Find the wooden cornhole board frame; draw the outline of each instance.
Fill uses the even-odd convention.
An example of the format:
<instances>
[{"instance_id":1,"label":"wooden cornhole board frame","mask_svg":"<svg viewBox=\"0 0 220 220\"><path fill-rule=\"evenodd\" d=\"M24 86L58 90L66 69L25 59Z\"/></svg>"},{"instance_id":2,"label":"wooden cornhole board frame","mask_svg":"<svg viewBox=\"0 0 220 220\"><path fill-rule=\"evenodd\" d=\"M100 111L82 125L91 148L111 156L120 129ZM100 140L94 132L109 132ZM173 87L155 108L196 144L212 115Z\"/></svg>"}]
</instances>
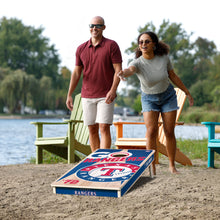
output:
<instances>
[{"instance_id":1,"label":"wooden cornhole board frame","mask_svg":"<svg viewBox=\"0 0 220 220\"><path fill-rule=\"evenodd\" d=\"M57 194L70 194L74 195L95 196L118 197L123 196L132 186L138 179L144 171L148 166L150 171L150 176L152 176L151 167L152 163L154 159L155 150L139 150L103 149L99 149L93 153L89 155L83 160L50 185L53 187L53 192Z\"/></svg>"}]
</instances>

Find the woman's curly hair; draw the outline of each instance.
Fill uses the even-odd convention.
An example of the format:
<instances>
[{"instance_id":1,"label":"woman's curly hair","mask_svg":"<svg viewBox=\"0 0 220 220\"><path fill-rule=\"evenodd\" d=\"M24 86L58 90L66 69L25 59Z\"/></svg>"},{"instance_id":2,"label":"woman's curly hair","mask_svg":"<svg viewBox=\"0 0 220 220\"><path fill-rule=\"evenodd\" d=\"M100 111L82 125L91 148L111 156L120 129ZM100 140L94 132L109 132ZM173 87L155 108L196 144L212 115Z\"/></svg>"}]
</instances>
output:
<instances>
[{"instance_id":1,"label":"woman's curly hair","mask_svg":"<svg viewBox=\"0 0 220 220\"><path fill-rule=\"evenodd\" d=\"M139 40L142 35L145 34L149 35L151 39L155 44L154 54L159 56L166 55L169 53L169 48L170 50L169 46L162 41L159 41L157 36L154 32L148 31L146 32L144 32L139 35L137 39L137 43L139 44ZM139 46L137 49L136 47L135 56L136 58L140 57L142 54L143 53L139 50Z\"/></svg>"}]
</instances>

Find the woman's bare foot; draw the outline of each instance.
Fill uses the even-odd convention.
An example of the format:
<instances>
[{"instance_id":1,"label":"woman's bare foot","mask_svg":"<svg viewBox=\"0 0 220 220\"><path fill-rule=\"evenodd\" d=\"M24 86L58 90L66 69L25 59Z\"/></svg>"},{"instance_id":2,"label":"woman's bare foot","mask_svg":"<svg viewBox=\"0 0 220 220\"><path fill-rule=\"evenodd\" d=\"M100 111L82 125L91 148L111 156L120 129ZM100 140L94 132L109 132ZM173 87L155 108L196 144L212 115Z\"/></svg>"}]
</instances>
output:
<instances>
[{"instance_id":1,"label":"woman's bare foot","mask_svg":"<svg viewBox=\"0 0 220 220\"><path fill-rule=\"evenodd\" d=\"M170 166L169 169L172 174L180 174L180 172L174 167L176 166Z\"/></svg>"}]
</instances>

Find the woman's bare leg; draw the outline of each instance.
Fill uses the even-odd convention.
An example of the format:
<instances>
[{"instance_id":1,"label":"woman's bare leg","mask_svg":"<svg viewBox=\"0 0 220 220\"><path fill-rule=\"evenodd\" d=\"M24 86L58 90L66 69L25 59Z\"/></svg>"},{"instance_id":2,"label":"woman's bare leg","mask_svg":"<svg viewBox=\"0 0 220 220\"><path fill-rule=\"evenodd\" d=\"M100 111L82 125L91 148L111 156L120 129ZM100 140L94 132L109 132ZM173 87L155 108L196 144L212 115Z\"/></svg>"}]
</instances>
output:
<instances>
[{"instance_id":1,"label":"woman's bare leg","mask_svg":"<svg viewBox=\"0 0 220 220\"><path fill-rule=\"evenodd\" d=\"M162 117L163 121L164 131L166 138L166 147L168 155L169 161L169 169L171 173L178 173L178 172L175 166L175 162L176 146L176 140L174 131L175 127L176 117L176 111L174 111L170 112L162 113Z\"/></svg>"},{"instance_id":2,"label":"woman's bare leg","mask_svg":"<svg viewBox=\"0 0 220 220\"><path fill-rule=\"evenodd\" d=\"M145 124L147 129L146 136L147 140L146 145L146 149L152 150L156 150L156 140L158 133L158 124L159 112L151 111L149 112L145 112L143 113L144 119ZM156 173L155 158L152 164L153 166L153 174L156 175Z\"/></svg>"}]
</instances>

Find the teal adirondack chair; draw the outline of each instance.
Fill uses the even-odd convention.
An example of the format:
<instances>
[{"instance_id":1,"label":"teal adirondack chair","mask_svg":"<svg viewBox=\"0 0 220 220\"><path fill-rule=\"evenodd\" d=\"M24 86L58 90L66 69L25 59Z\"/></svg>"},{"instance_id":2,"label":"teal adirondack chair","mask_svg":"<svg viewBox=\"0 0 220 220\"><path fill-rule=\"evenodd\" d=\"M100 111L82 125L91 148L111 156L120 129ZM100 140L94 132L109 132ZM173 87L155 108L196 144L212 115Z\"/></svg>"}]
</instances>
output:
<instances>
[{"instance_id":1,"label":"teal adirondack chair","mask_svg":"<svg viewBox=\"0 0 220 220\"><path fill-rule=\"evenodd\" d=\"M208 165L206 166L214 168L214 154L215 152L220 154L220 139L216 139L215 136L215 127L216 125L220 125L220 122L201 122L201 124L204 124L207 128L208 126Z\"/></svg>"},{"instance_id":2,"label":"teal adirondack chair","mask_svg":"<svg viewBox=\"0 0 220 220\"><path fill-rule=\"evenodd\" d=\"M81 102L81 93L75 96L73 112L72 110L70 120L66 120L63 122L30 122L36 126L36 138L35 142L36 148L36 164L43 163L43 150L53 153L63 158L68 160L68 163L72 163L81 160L85 156L89 155L91 152L90 146L88 144L89 134L87 126L84 126L82 118L83 116L83 112ZM43 137L43 125L53 125L58 126L64 124L68 124L68 128L67 135L63 137Z\"/></svg>"}]
</instances>

